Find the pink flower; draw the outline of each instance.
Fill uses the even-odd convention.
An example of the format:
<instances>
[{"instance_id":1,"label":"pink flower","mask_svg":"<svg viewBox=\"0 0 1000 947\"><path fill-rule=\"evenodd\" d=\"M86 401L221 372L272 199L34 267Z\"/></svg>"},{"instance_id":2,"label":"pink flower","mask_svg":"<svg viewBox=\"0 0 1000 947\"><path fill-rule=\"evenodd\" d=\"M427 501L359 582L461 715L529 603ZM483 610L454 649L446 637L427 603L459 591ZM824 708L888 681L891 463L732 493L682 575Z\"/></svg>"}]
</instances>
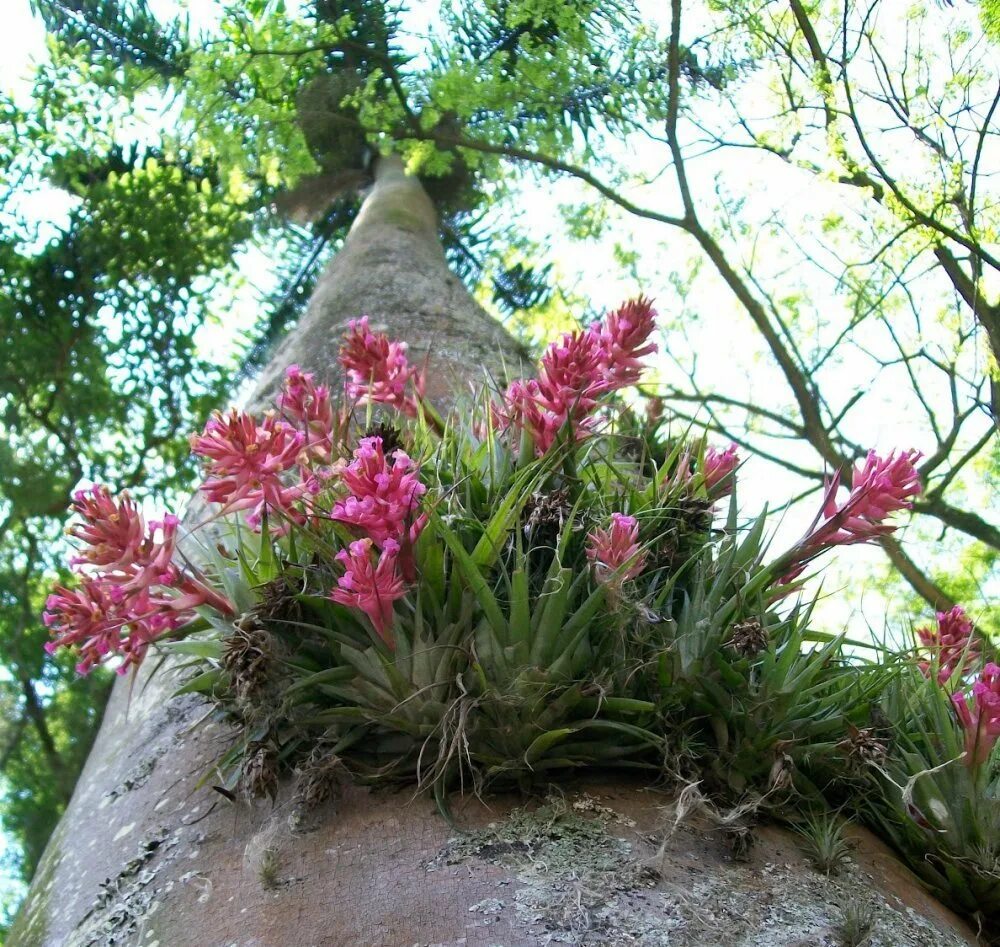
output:
<instances>
[{"instance_id":1,"label":"pink flower","mask_svg":"<svg viewBox=\"0 0 1000 947\"><path fill-rule=\"evenodd\" d=\"M565 400L556 411L546 405L554 403L552 394L544 394L539 381L531 379L513 381L504 392L502 406L492 405L494 425L501 431L511 429L518 432L526 430L530 433L538 456L544 454L552 445L567 424L572 424L574 440L581 440L591 432L594 422L588 415L594 404L591 400L588 407L580 408L588 402Z\"/></svg>"},{"instance_id":2,"label":"pink flower","mask_svg":"<svg viewBox=\"0 0 1000 947\"><path fill-rule=\"evenodd\" d=\"M635 384L641 377L642 369L641 358L656 351L658 346L648 340L655 328L656 313L650 299L641 296L636 299L628 301L615 311L609 313L599 331L602 344L602 370L608 390L616 389Z\"/></svg>"},{"instance_id":3,"label":"pink flower","mask_svg":"<svg viewBox=\"0 0 1000 947\"><path fill-rule=\"evenodd\" d=\"M305 450L308 456L324 463L329 462L332 436L334 425L334 414L328 386L315 385L313 373L302 372L299 366L293 364L286 369L284 383L277 400L278 407L288 417L302 426L305 437Z\"/></svg>"},{"instance_id":4,"label":"pink flower","mask_svg":"<svg viewBox=\"0 0 1000 947\"><path fill-rule=\"evenodd\" d=\"M504 394L502 405L493 407L493 419L499 430L526 430L531 433L538 455L548 450L565 427L571 427L576 441L592 432L594 422L592 415L601 396L636 382L641 374L641 357L655 350L655 345L646 341L654 327L655 313L649 301L641 298L609 314L604 322L590 327L586 330L563 334L560 340L549 345L541 359L537 380L518 380L511 383Z\"/></svg>"},{"instance_id":5,"label":"pink flower","mask_svg":"<svg viewBox=\"0 0 1000 947\"><path fill-rule=\"evenodd\" d=\"M883 459L873 451L869 451L864 466L853 470L851 495L839 511L833 502L832 495L827 497L828 516L842 516L837 534L839 542L865 542L872 538L892 532L896 528L882 523L890 513L912 507L912 498L920 494L922 487L915 464L922 455L919 451L910 449L897 456L895 452Z\"/></svg>"},{"instance_id":6,"label":"pink flower","mask_svg":"<svg viewBox=\"0 0 1000 947\"><path fill-rule=\"evenodd\" d=\"M295 518L292 504L304 494L304 484L286 486L281 475L295 466L306 439L304 434L269 412L259 424L251 415L232 409L228 415L217 413L210 419L201 435L191 435L191 452L208 459L207 477L200 487L209 501L221 504L226 512L252 509L251 522L258 521L267 510L275 510Z\"/></svg>"},{"instance_id":7,"label":"pink flower","mask_svg":"<svg viewBox=\"0 0 1000 947\"><path fill-rule=\"evenodd\" d=\"M389 340L385 334L370 331L367 317L349 322L349 331L341 346L339 358L347 376L346 387L348 396L364 403L368 402L388 404L414 418L418 412L418 399L423 396L424 382L422 373L409 365L406 355L407 344ZM406 393L411 382L417 397Z\"/></svg>"},{"instance_id":8,"label":"pink flower","mask_svg":"<svg viewBox=\"0 0 1000 947\"><path fill-rule=\"evenodd\" d=\"M169 602L153 599L145 588L128 594L120 587L103 578L83 577L79 588L73 590L59 586L47 598L43 621L55 637L44 646L50 654L60 647L77 648L81 657L76 670L83 675L112 656L122 656L126 659L117 671L122 674L131 666L141 663L149 644L158 637L181 626L191 618L191 613L174 609Z\"/></svg>"},{"instance_id":9,"label":"pink flower","mask_svg":"<svg viewBox=\"0 0 1000 947\"><path fill-rule=\"evenodd\" d=\"M137 560L144 561L148 559L145 524L142 516L132 499L126 493L117 499L112 498L108 486L95 485L88 489L75 491L71 510L82 518L82 522L71 525L66 531L69 535L86 544L86 548L71 560L71 564L89 563L109 571L129 569Z\"/></svg>"},{"instance_id":10,"label":"pink flower","mask_svg":"<svg viewBox=\"0 0 1000 947\"><path fill-rule=\"evenodd\" d=\"M77 491L74 495L73 511L80 515L84 521L70 525L66 533L86 544L70 561L74 567L84 564L95 567L110 580L126 589L142 588L154 584L172 586L178 582L179 573L173 562L179 518L167 513L162 520L152 521L147 525L131 497L125 492L115 499L106 485L95 485L89 489Z\"/></svg>"},{"instance_id":11,"label":"pink flower","mask_svg":"<svg viewBox=\"0 0 1000 947\"><path fill-rule=\"evenodd\" d=\"M84 579L78 590L57 586L48 597L42 619L55 638L45 644L45 650L51 654L59 647L74 647L79 649L80 659L76 669L84 675L120 647L120 633L123 621L116 613L116 607L111 598L109 587L93 579Z\"/></svg>"},{"instance_id":12,"label":"pink flower","mask_svg":"<svg viewBox=\"0 0 1000 947\"><path fill-rule=\"evenodd\" d=\"M560 340L549 345L541 358L538 379L539 400L549 410L557 414L567 415L574 412L587 413L595 407L599 396L614 388L605 363L606 351L601 338L600 327L593 326L589 330L563 334Z\"/></svg>"},{"instance_id":13,"label":"pink flower","mask_svg":"<svg viewBox=\"0 0 1000 947\"><path fill-rule=\"evenodd\" d=\"M783 564L789 567L778 583L788 583L802 573L810 560L830 547L870 542L893 532L896 527L883 521L894 511L912 507L912 498L920 494L922 488L915 464L922 454L915 450L908 450L898 455L894 452L882 459L873 451L869 451L864 466L854 469L851 493L841 506L835 500L839 485L839 472L827 483L821 509L806 535L795 549L785 556Z\"/></svg>"},{"instance_id":14,"label":"pink flower","mask_svg":"<svg viewBox=\"0 0 1000 947\"><path fill-rule=\"evenodd\" d=\"M146 525L132 499L125 494L115 500L106 486L99 485L75 493L74 509L83 519L69 528L68 533L86 545L71 561L73 565L90 567L77 590L59 587L48 597L43 619L56 637L45 646L50 652L59 647L78 647L81 653L80 673L87 673L94 665L116 654L126 658L121 670L140 663L150 642L190 621L193 608L207 604L225 614L233 614L234 606L200 577L180 570L173 562L179 519L171 513Z\"/></svg>"},{"instance_id":15,"label":"pink flower","mask_svg":"<svg viewBox=\"0 0 1000 947\"><path fill-rule=\"evenodd\" d=\"M734 479L732 475L738 466L740 461L737 451L737 445L733 444L721 451L711 446L706 448L704 456L703 476L706 489L710 495L715 499L730 495L734 487Z\"/></svg>"},{"instance_id":16,"label":"pink flower","mask_svg":"<svg viewBox=\"0 0 1000 947\"><path fill-rule=\"evenodd\" d=\"M610 530L596 528L588 534L586 555L592 562L598 581L616 586L639 575L643 568L647 555L640 550L638 539L638 524L635 518L619 513L612 513Z\"/></svg>"},{"instance_id":17,"label":"pink flower","mask_svg":"<svg viewBox=\"0 0 1000 947\"><path fill-rule=\"evenodd\" d=\"M380 437L363 438L354 454L354 461L344 469L341 480L352 494L334 504L332 519L350 524L365 532L380 549L387 541L400 542L404 537L414 542L426 521L426 517L416 516L419 497L425 493L426 487L418 480L418 468L412 459L401 450L393 452L391 466L384 454Z\"/></svg>"},{"instance_id":18,"label":"pink flower","mask_svg":"<svg viewBox=\"0 0 1000 947\"><path fill-rule=\"evenodd\" d=\"M972 766L981 764L987 761L1000 735L1000 667L991 662L986 665L972 689L972 707L966 694L954 693L951 698L957 712L960 723L965 733L966 764Z\"/></svg>"},{"instance_id":19,"label":"pink flower","mask_svg":"<svg viewBox=\"0 0 1000 947\"><path fill-rule=\"evenodd\" d=\"M925 676L930 676L933 667L938 667L937 677L938 683L943 684L957 671L961 674L963 669L975 662L978 657L978 650L973 635L973 626L961 606L955 606L949 612L936 612L937 629L923 628L917 629L916 633L920 641L931 653L931 661L923 661L918 664Z\"/></svg>"},{"instance_id":20,"label":"pink flower","mask_svg":"<svg viewBox=\"0 0 1000 947\"><path fill-rule=\"evenodd\" d=\"M384 543L376 565L372 560L373 541L366 538L351 543L348 550L341 550L336 556L336 560L345 566L345 574L338 579L338 588L331 591L330 598L335 602L362 610L370 619L377 633L390 648L394 648L394 641L391 631L393 620L393 602L406 594L406 588L398 569L397 560L400 548L396 540L388 539Z\"/></svg>"}]
</instances>

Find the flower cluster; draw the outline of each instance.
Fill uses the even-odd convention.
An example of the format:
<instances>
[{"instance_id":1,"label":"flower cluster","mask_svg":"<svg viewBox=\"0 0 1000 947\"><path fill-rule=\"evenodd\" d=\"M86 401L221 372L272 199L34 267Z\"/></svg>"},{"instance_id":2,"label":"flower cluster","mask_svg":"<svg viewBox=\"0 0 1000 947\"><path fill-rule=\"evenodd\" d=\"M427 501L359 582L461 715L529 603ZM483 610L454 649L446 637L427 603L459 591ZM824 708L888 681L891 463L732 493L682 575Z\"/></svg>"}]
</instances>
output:
<instances>
[{"instance_id":1,"label":"flower cluster","mask_svg":"<svg viewBox=\"0 0 1000 947\"><path fill-rule=\"evenodd\" d=\"M405 343L390 340L384 333L376 333L370 329L367 317L349 322L349 330L340 349L339 358L346 375L346 391L348 398L363 403L380 403L389 405L412 418L417 415L420 401L424 393L424 374L408 364Z\"/></svg>"},{"instance_id":2,"label":"flower cluster","mask_svg":"<svg viewBox=\"0 0 1000 947\"><path fill-rule=\"evenodd\" d=\"M329 463L331 456L331 440L335 422L329 388L324 385L317 385L313 374L302 371L298 365L293 364L287 368L283 387L277 399L278 408L294 423L300 425L304 441L304 447L309 459L322 463Z\"/></svg>"},{"instance_id":3,"label":"flower cluster","mask_svg":"<svg viewBox=\"0 0 1000 947\"><path fill-rule=\"evenodd\" d=\"M991 662L986 665L972 689L971 698L963 693L954 693L951 698L965 734L966 763L971 766L979 765L987 761L1000 735L1000 666Z\"/></svg>"},{"instance_id":4,"label":"flower cluster","mask_svg":"<svg viewBox=\"0 0 1000 947\"><path fill-rule=\"evenodd\" d=\"M383 548L387 540L400 541L405 535L414 542L427 517L418 516L416 506L426 487L419 481L417 465L403 450L393 452L391 463L384 453L382 437L362 438L354 454L354 460L342 471L341 480L351 494L336 503L332 513L334 519L356 527L368 536L378 548Z\"/></svg>"},{"instance_id":5,"label":"flower cluster","mask_svg":"<svg viewBox=\"0 0 1000 947\"><path fill-rule=\"evenodd\" d=\"M962 607L957 605L948 612L936 612L936 628L920 628L915 632L922 645L930 651L931 660L919 662L922 672L928 677L937 669L937 682L944 685L957 671L959 675L978 659L978 650L973 634L973 626Z\"/></svg>"},{"instance_id":6,"label":"flower cluster","mask_svg":"<svg viewBox=\"0 0 1000 947\"><path fill-rule=\"evenodd\" d=\"M256 525L267 512L277 511L293 516L294 503L303 495L303 484L288 485L282 475L298 465L299 456L306 442L305 434L270 412L260 423L251 415L232 409L227 416L217 412L208 422L202 434L190 436L191 453L207 459L207 476L200 487L207 500L222 505L222 512L251 511L248 520Z\"/></svg>"},{"instance_id":7,"label":"flower cluster","mask_svg":"<svg viewBox=\"0 0 1000 947\"><path fill-rule=\"evenodd\" d=\"M598 581L616 589L620 588L624 582L636 577L642 572L647 554L642 551L638 541L638 523L634 517L615 512L611 516L611 525L609 529L596 528L588 534L586 554L592 565Z\"/></svg>"},{"instance_id":8,"label":"flower cluster","mask_svg":"<svg viewBox=\"0 0 1000 947\"><path fill-rule=\"evenodd\" d=\"M62 647L78 649L80 659L77 664L78 673L85 674L115 654L125 658L118 671L124 673L130 665L139 665L151 641L183 624L186 620L184 613L154 605L148 599L148 593L128 596L118 587L93 578L82 577L77 587L56 586L47 599L43 620L54 637L44 645L49 654Z\"/></svg>"},{"instance_id":9,"label":"flower cluster","mask_svg":"<svg viewBox=\"0 0 1000 947\"><path fill-rule=\"evenodd\" d=\"M391 630L393 619L393 602L406 594L406 586L398 568L399 543L391 538L385 540L377 557L377 563L373 560L374 544L371 538L363 538L351 543L347 550L341 550L334 558L345 567L345 574L338 579L338 588L331 591L330 597L333 601L362 610L370 619L376 631L390 647L394 646Z\"/></svg>"},{"instance_id":10,"label":"flower cluster","mask_svg":"<svg viewBox=\"0 0 1000 947\"><path fill-rule=\"evenodd\" d=\"M783 558L782 564L786 567L779 582L788 584L801 574L812 559L831 547L870 542L893 532L896 527L885 522L890 513L913 506L911 500L921 492L921 484L915 464L921 455L918 451L908 450L898 455L894 452L884 459L870 450L863 466L856 468L853 474L850 495L841 505L837 501L840 479L839 472L827 483L821 508L806 534L796 547Z\"/></svg>"},{"instance_id":11,"label":"flower cluster","mask_svg":"<svg viewBox=\"0 0 1000 947\"><path fill-rule=\"evenodd\" d=\"M568 427L575 440L584 437L593 429L594 415L600 396L638 382L642 372L641 358L655 351L657 347L648 340L654 328L656 314L649 299L641 298L629 302L607 316L604 321L585 330L566 334L547 348L541 359L537 379L516 380L506 388L502 404L494 406L494 421L501 430L526 431L531 437L538 455L548 450L562 431Z\"/></svg>"},{"instance_id":12,"label":"flower cluster","mask_svg":"<svg viewBox=\"0 0 1000 947\"><path fill-rule=\"evenodd\" d=\"M815 629L812 608L780 604L805 584L798 578L825 549L882 539L920 491L917 451L868 456L827 483L815 518L795 547L775 560L767 555L766 517L715 519L721 499L736 493L738 446L670 433L663 421L664 401L651 400L646 418L613 393L638 382L652 346L654 309L642 298L607 315L599 325L564 335L544 351L535 379L517 379L491 401L473 402L465 417L442 418L424 396L424 378L408 363L404 345L372 330L364 317L352 323L340 353L347 384L334 392L296 364L289 368L270 412L255 416L237 409L215 414L190 444L205 466L200 492L228 522L211 531L226 562L215 576L196 572L177 554L181 525L173 515L148 523L133 500L97 486L75 494L73 566L80 578L50 594L44 618L53 635L47 649L73 647L82 673L109 659L133 670L153 646L188 654L207 672L186 678L183 691L204 693L236 728L234 746L219 763L224 784L274 793L280 767L329 778L340 771L375 779L410 779L443 795L456 785L529 780L534 774L608 765L657 766L672 734L690 735L685 768L729 796L823 785L888 827L888 835L937 877L979 882L977 844L995 827L990 786L1000 759L1000 662L983 666L988 645L960 607L915 631L919 647L905 657L882 649L870 664L842 637ZM358 401L391 407L408 416L362 428ZM924 813L905 790L918 778ZM202 641L177 647L181 635L203 633ZM222 581L232 603L208 585ZM872 709L872 687L887 685Z\"/></svg>"},{"instance_id":13,"label":"flower cluster","mask_svg":"<svg viewBox=\"0 0 1000 947\"><path fill-rule=\"evenodd\" d=\"M392 602L415 577L412 546L426 522L417 505L426 488L419 480L417 464L401 449L386 457L381 436L362 438L350 463L333 459L338 418L326 386L316 384L314 376L295 365L288 368L277 402L278 412L270 412L260 421L247 413L234 410L211 418L202 434L191 437L192 452L207 459L207 476L200 489L210 501L220 504L224 513L248 511L247 520L256 529L269 511L279 514L282 521L271 533L282 534L290 523L303 525L317 513L316 498L326 484L340 493L328 517L351 527L360 538L335 558L347 569L331 596L342 604L353 605L369 615L377 632L391 645ZM366 373L365 396L390 403L407 413L416 413L416 404L405 391L411 382L418 393L423 389L419 375L407 366L403 346L371 332L365 319L353 322L340 356L348 373L347 393L360 398L361 373Z\"/></svg>"},{"instance_id":14,"label":"flower cluster","mask_svg":"<svg viewBox=\"0 0 1000 947\"><path fill-rule=\"evenodd\" d=\"M338 580L339 587L330 595L335 601L359 608L369 616L377 632L391 646L392 602L406 592L404 583L415 580L412 546L428 519L418 512L418 501L427 488L419 481L417 465L403 450L395 450L390 461L384 454L382 437L364 437L354 453L354 460L342 471L341 482L351 492L336 503L331 514L333 519L349 525L365 535L362 539L351 544L350 553L343 551L336 558L346 567L345 575ZM380 552L377 566L373 565L372 558L376 550Z\"/></svg>"},{"instance_id":15,"label":"flower cluster","mask_svg":"<svg viewBox=\"0 0 1000 947\"><path fill-rule=\"evenodd\" d=\"M333 474L330 468L336 419L327 386L315 384L314 376L293 365L287 369L282 389L277 397L277 407L285 417L271 410L259 421L248 413L232 409L226 414L218 412L209 419L202 433L190 435L191 453L206 459L206 477L200 487L207 501L221 505L221 514L248 510L247 521L254 528L259 528L265 514L276 513L284 520L302 524L309 509L309 500ZM276 531L281 532L285 527L279 523Z\"/></svg>"},{"instance_id":16,"label":"flower cluster","mask_svg":"<svg viewBox=\"0 0 1000 947\"><path fill-rule=\"evenodd\" d=\"M151 642L191 620L193 608L206 603L224 613L232 611L232 605L199 577L179 569L173 561L179 520L170 514L147 525L132 499L127 494L115 499L105 485L75 492L73 510L81 518L67 532L84 545L70 563L81 576L77 588L57 586L47 600L43 620L54 637L45 647L50 653L60 647L74 647L80 651L79 673L85 673L114 654L124 657L120 672L141 662Z\"/></svg>"}]
</instances>

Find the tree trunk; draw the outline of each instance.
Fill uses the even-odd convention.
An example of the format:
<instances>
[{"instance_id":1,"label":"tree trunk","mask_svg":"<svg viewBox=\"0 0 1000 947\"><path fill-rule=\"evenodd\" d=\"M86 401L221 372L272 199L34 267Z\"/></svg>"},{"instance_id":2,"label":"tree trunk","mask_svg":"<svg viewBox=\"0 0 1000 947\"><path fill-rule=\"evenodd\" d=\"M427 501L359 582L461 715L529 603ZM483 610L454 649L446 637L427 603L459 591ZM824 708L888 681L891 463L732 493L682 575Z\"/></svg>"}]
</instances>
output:
<instances>
[{"instance_id":1,"label":"tree trunk","mask_svg":"<svg viewBox=\"0 0 1000 947\"><path fill-rule=\"evenodd\" d=\"M663 797L618 778L551 801L534 816L516 808L518 800L465 801L458 808L458 820L481 831L460 836L413 790L372 792L352 787L320 813L310 831L291 824L285 802L246 807L212 790L209 767L227 746L226 730L205 718L208 706L197 697L170 698L178 682L166 669L153 673L151 660L134 681L117 681L100 732L64 818L53 835L8 943L10 947L132 944L144 947L407 947L414 944L499 945L572 944L819 944L835 928L837 911L851 903L870 904L887 945L971 944L963 925L920 893L894 859L869 838L856 856L861 868L843 882L812 874L787 836L775 830L763 833L748 861L735 862L722 834L690 821L672 833L664 832ZM347 320L366 313L374 326L409 342L412 361L427 357L428 395L439 404L459 385L518 362L519 349L448 271L436 233L435 211L416 179L405 177L397 160L382 160L374 186L343 248L321 278L307 313L264 371L253 402L270 402L287 364L296 363L334 381L338 343ZM905 913L912 904L925 919Z\"/></svg>"}]
</instances>

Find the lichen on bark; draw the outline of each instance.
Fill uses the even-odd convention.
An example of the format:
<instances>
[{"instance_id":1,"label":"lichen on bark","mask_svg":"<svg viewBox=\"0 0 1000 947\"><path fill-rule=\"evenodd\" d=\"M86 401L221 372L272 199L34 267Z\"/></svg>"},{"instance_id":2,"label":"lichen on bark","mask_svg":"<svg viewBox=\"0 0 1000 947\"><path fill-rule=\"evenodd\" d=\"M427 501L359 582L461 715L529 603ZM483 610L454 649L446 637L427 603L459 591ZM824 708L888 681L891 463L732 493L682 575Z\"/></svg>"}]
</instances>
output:
<instances>
[{"instance_id":1,"label":"lichen on bark","mask_svg":"<svg viewBox=\"0 0 1000 947\"><path fill-rule=\"evenodd\" d=\"M676 823L670 795L602 785L565 795L553 794L540 804L518 807L485 826L452 838L428 866L428 871L459 870L476 873L477 865L497 866L510 874L497 883L495 896L469 906L485 928L502 929L510 923L527 944L630 945L645 947L840 947L845 913L855 905L870 924L869 947L957 947L974 942L969 931L944 912L934 924L917 916L893 889L875 882L880 845L868 835L842 878L831 878L810 868L793 835L773 827L756 831L758 845L747 857L735 858L717 823L696 817Z\"/></svg>"}]
</instances>

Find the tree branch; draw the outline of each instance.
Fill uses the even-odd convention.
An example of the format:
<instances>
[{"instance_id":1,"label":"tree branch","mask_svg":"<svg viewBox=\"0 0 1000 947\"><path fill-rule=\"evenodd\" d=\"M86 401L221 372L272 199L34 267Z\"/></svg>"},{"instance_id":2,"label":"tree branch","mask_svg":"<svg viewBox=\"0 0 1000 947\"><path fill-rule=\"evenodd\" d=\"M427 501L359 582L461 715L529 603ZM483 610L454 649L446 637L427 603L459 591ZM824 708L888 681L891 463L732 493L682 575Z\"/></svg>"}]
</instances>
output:
<instances>
[{"instance_id":1,"label":"tree branch","mask_svg":"<svg viewBox=\"0 0 1000 947\"><path fill-rule=\"evenodd\" d=\"M948 611L958 603L924 573L903 550L898 540L891 536L882 536L879 542L892 564L917 593L937 611Z\"/></svg>"}]
</instances>

